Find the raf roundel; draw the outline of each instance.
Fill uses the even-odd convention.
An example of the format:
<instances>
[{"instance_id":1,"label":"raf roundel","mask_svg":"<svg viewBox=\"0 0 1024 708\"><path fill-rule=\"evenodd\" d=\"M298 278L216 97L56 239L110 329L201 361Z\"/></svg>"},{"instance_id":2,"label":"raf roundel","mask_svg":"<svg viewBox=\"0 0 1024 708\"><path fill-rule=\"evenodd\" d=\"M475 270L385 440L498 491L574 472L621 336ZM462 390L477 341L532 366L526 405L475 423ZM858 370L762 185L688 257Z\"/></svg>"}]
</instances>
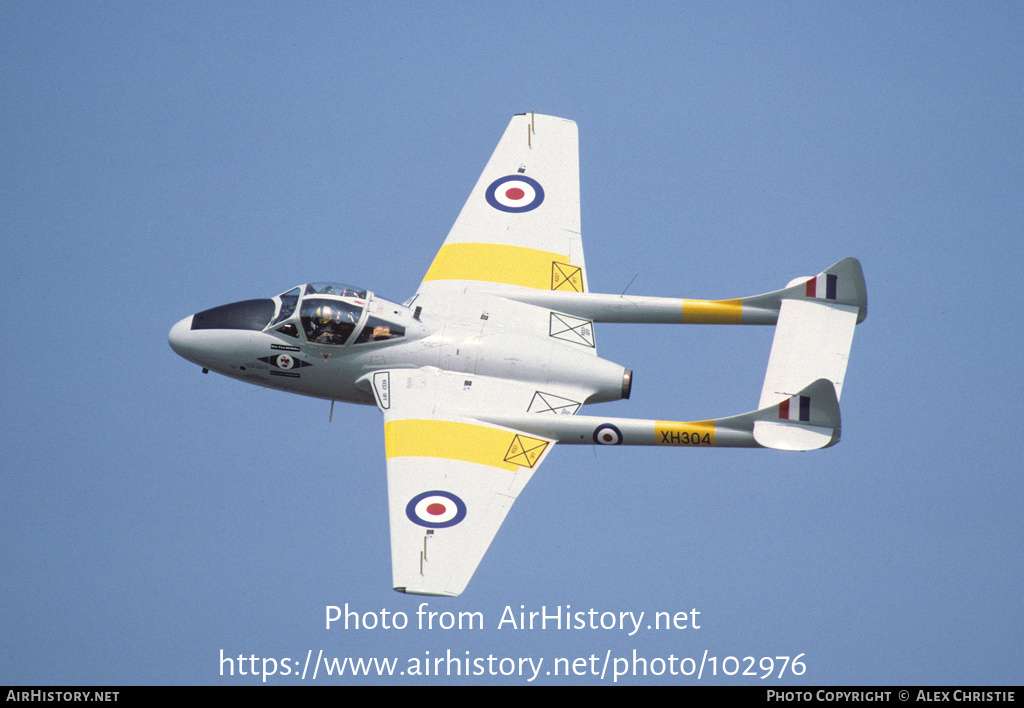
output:
<instances>
[{"instance_id":1,"label":"raf roundel","mask_svg":"<svg viewBox=\"0 0 1024 708\"><path fill-rule=\"evenodd\" d=\"M435 490L421 493L410 500L406 508L406 515L415 524L429 528L445 528L453 526L459 523L465 518L467 511L466 505L458 496L446 491Z\"/></svg>"},{"instance_id":2,"label":"raf roundel","mask_svg":"<svg viewBox=\"0 0 1024 708\"><path fill-rule=\"evenodd\" d=\"M595 430L593 437L596 444L605 445L618 445L622 443L622 433L615 425L605 423L599 426Z\"/></svg>"},{"instance_id":3,"label":"raf roundel","mask_svg":"<svg viewBox=\"0 0 1024 708\"><path fill-rule=\"evenodd\" d=\"M521 174L500 177L490 184L485 193L487 202L494 208L508 213L520 213L530 211L541 205L545 195L543 187L536 180Z\"/></svg>"}]
</instances>

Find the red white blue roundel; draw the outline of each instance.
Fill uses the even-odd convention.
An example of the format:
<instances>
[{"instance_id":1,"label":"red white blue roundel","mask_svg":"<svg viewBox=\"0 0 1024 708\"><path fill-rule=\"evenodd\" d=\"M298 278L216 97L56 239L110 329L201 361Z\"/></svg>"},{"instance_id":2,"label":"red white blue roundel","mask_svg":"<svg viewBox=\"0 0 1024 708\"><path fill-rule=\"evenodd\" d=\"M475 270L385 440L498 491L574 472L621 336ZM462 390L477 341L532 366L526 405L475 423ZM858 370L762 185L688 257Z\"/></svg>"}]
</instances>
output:
<instances>
[{"instance_id":1,"label":"red white blue roundel","mask_svg":"<svg viewBox=\"0 0 1024 708\"><path fill-rule=\"evenodd\" d=\"M444 528L453 526L461 522L465 518L467 511L465 503L458 497L450 492L436 490L421 493L410 500L406 508L406 515L414 523L429 528Z\"/></svg>"},{"instance_id":2,"label":"red white blue roundel","mask_svg":"<svg viewBox=\"0 0 1024 708\"><path fill-rule=\"evenodd\" d=\"M517 174L499 178L490 184L485 193L487 202L496 209L512 213L520 213L530 211L540 206L544 199L544 189L536 180L521 174Z\"/></svg>"},{"instance_id":3,"label":"red white blue roundel","mask_svg":"<svg viewBox=\"0 0 1024 708\"><path fill-rule=\"evenodd\" d=\"M596 444L607 445L618 445L622 443L622 433L616 426L607 423L599 426L595 430L593 437Z\"/></svg>"}]
</instances>

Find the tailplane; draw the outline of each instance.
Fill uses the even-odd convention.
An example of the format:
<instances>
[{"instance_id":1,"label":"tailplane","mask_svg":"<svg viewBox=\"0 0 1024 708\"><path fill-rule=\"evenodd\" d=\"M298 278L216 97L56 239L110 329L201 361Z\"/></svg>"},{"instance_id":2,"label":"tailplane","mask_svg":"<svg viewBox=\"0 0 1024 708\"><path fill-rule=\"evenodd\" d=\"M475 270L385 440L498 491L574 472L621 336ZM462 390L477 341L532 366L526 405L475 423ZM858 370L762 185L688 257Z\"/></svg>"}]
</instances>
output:
<instances>
[{"instance_id":1,"label":"tailplane","mask_svg":"<svg viewBox=\"0 0 1024 708\"><path fill-rule=\"evenodd\" d=\"M782 290L774 339L758 408L765 408L791 396L796 392L818 379L827 379L835 386L836 398L840 398L855 327L867 315L867 295L860 263L855 258L846 258L815 277L795 280Z\"/></svg>"}]
</instances>

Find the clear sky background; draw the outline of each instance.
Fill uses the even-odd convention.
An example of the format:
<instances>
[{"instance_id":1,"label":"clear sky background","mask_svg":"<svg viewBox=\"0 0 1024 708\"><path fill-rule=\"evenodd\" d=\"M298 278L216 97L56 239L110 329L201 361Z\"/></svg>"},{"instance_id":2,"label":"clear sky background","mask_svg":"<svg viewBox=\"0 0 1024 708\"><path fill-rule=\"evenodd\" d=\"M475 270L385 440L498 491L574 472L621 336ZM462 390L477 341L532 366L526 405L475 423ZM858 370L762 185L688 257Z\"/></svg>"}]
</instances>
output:
<instances>
[{"instance_id":1,"label":"clear sky background","mask_svg":"<svg viewBox=\"0 0 1024 708\"><path fill-rule=\"evenodd\" d=\"M424 657L545 659L537 682L611 683L611 677L547 675L556 658L647 658L718 656L718 677L705 668L701 684L1020 684L1024 682L1021 267L1024 262L1024 6L1018 3L214 3L0 3L0 289L6 368L0 412L0 684L249 684L259 678L220 676L220 656L398 658L400 672ZM166 332L182 317L218 304L273 295L308 280L348 281L400 301L412 295L513 113L534 110L576 120L580 134L583 235L591 290L718 299L768 292L852 254L862 260L870 312L856 334L842 399L843 441L820 452L556 447L518 500L464 595L455 599L403 596L392 591L381 414L373 407L329 404L207 375L169 350ZM772 328L601 325L598 354L635 371L632 400L588 408L592 414L690 420L742 413L756 407L771 343ZM700 630L498 629L504 608L620 612L700 611ZM360 612L406 612L406 630L325 630L325 606L346 604ZM722 658L801 655L807 671L778 679L722 675ZM424 601L432 611L480 612L484 629L418 630L414 611ZM393 677L386 682L526 684L526 676ZM667 673L623 682L698 683Z\"/></svg>"}]
</instances>

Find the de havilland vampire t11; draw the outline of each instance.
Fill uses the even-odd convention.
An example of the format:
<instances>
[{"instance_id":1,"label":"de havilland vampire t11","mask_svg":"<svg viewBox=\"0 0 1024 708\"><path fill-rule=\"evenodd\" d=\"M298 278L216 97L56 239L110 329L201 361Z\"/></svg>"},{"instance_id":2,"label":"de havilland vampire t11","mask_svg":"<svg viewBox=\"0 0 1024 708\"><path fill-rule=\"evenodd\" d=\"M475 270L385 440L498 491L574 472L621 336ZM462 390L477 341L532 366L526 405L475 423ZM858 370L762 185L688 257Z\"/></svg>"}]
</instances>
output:
<instances>
[{"instance_id":1,"label":"de havilland vampire t11","mask_svg":"<svg viewBox=\"0 0 1024 708\"><path fill-rule=\"evenodd\" d=\"M176 353L208 370L259 385L328 400L375 405L383 413L394 589L409 593L456 596L464 590L515 499L556 444L745 447L808 450L834 445L840 438L839 398L855 327L867 314L866 289L859 261L847 257L813 277L799 278L773 293L728 300L699 300L590 293L581 239L577 125L571 120L523 113L512 120L416 293L400 305L357 286L310 282L273 297L223 305L186 317L171 328L169 342ZM701 324L774 325L776 329L757 411L726 418L685 422L578 415L582 405L629 398L632 371L596 355L594 324L599 322Z\"/></svg>"}]
</instances>

